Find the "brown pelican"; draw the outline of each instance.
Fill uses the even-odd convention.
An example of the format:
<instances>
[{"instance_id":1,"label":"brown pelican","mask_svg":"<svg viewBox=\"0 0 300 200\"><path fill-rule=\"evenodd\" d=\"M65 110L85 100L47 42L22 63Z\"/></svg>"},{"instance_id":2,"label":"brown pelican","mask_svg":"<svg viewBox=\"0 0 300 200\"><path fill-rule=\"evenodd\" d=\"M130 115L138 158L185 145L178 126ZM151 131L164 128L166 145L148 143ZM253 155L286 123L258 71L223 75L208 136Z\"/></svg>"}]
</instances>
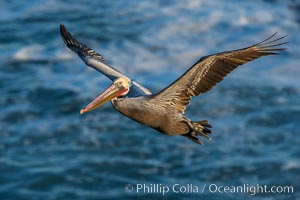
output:
<instances>
[{"instance_id":1,"label":"brown pelican","mask_svg":"<svg viewBox=\"0 0 300 200\"><path fill-rule=\"evenodd\" d=\"M169 135L181 135L186 137L199 144L204 144L196 136L202 136L209 139L210 130L211 126L207 120L197 121L192 121L183 115L185 110L193 96L205 93L222 80L226 75L239 66L262 56L276 54L285 48L278 47L287 42L278 42L287 36L273 38L276 33L259 43L241 49L219 53L207 56L201 58L181 76L170 85L158 93L153 94L146 88L134 81L117 70L107 65L103 57L99 54L84 44L75 39L66 29L64 25L60 25L60 30L64 43L82 59L86 64L102 73L113 81L112 85L84 108L79 112L82 114L95 109L99 107L110 100L114 108L126 116L138 122L155 129L162 133Z\"/></svg>"}]
</instances>

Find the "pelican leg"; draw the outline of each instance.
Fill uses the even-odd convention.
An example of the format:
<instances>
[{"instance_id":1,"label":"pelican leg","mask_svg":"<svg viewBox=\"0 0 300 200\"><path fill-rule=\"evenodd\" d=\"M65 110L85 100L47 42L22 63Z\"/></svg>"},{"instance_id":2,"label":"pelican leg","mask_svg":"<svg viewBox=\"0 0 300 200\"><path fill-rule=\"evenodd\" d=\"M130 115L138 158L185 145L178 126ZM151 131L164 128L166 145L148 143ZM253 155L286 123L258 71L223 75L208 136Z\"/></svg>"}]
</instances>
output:
<instances>
[{"instance_id":1,"label":"pelican leg","mask_svg":"<svg viewBox=\"0 0 300 200\"><path fill-rule=\"evenodd\" d=\"M194 134L191 136L195 136L193 137L200 135L210 140L211 138L207 135L210 134L211 134L211 131L212 130L208 129L212 127L208 122L207 120L203 120L201 121L196 122L192 121L186 121L188 125L191 129L191 134Z\"/></svg>"},{"instance_id":2,"label":"pelican leg","mask_svg":"<svg viewBox=\"0 0 300 200\"><path fill-rule=\"evenodd\" d=\"M211 134L211 130L208 128L212 127L209 125L207 120L203 120L205 121L194 122L192 121L191 123L193 127L194 132L196 132L196 135L200 135L210 140L212 139L207 135L210 134Z\"/></svg>"},{"instance_id":3,"label":"pelican leg","mask_svg":"<svg viewBox=\"0 0 300 200\"><path fill-rule=\"evenodd\" d=\"M203 142L196 137L200 135L210 140L212 139L207 135L210 134L211 134L211 132L210 128L212 127L208 122L207 120L198 121L198 122L191 121L187 119L184 122L189 126L190 130L191 131L187 133L182 135L183 136L184 136L199 144L202 144L203 146Z\"/></svg>"},{"instance_id":4,"label":"pelican leg","mask_svg":"<svg viewBox=\"0 0 300 200\"><path fill-rule=\"evenodd\" d=\"M198 123L203 126L207 128L212 128L212 127L208 122L208 120L204 120L196 122L197 123ZM211 133L211 132L210 131L210 133Z\"/></svg>"},{"instance_id":5,"label":"pelican leg","mask_svg":"<svg viewBox=\"0 0 300 200\"><path fill-rule=\"evenodd\" d=\"M203 145L204 143L196 137L196 133L195 132L191 132L189 133L181 135L188 138L191 140L196 143Z\"/></svg>"}]
</instances>

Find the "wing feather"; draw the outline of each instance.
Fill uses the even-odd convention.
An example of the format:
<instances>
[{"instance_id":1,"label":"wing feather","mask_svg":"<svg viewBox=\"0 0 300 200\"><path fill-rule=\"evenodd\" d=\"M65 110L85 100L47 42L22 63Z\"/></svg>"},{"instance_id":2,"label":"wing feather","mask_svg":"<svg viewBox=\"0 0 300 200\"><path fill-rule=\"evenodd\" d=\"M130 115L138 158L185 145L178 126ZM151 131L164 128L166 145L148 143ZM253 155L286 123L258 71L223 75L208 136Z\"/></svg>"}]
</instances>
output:
<instances>
[{"instance_id":1,"label":"wing feather","mask_svg":"<svg viewBox=\"0 0 300 200\"><path fill-rule=\"evenodd\" d=\"M106 76L113 81L114 80L120 77L127 77L121 73L121 72L106 64L104 58L98 53L86 45L80 42L69 33L66 29L64 25L60 25L60 32L63 40L67 47L73 51L73 52L77 53L80 58L89 66L102 73Z\"/></svg>"},{"instance_id":2,"label":"wing feather","mask_svg":"<svg viewBox=\"0 0 300 200\"><path fill-rule=\"evenodd\" d=\"M80 42L75 38L66 30L65 26L61 24L60 27L60 32L63 40L67 47L73 51L73 52L77 53L80 58L89 66L103 74L113 81L119 77L123 77L127 78L131 80L131 79L122 73L118 70L112 67L107 64L106 63L103 57L98 53L86 45ZM151 94L151 91L146 88L138 83L134 81L132 81L131 89L129 93L130 97L143 95L147 95Z\"/></svg>"},{"instance_id":3,"label":"wing feather","mask_svg":"<svg viewBox=\"0 0 300 200\"><path fill-rule=\"evenodd\" d=\"M271 40L276 34L275 32L273 35L259 43L245 48L232 51L228 51L203 57L198 61L186 72L174 82L155 96L155 100L163 104L171 102L171 105L180 112L183 114L192 97L206 92L214 87L218 83L223 80L225 76L239 66L248 62L256 59L262 56L265 56L273 54L278 54L278 52L286 48L277 48L280 46L287 43L286 42L278 43L278 41L286 37L286 36L281 37Z\"/></svg>"}]
</instances>

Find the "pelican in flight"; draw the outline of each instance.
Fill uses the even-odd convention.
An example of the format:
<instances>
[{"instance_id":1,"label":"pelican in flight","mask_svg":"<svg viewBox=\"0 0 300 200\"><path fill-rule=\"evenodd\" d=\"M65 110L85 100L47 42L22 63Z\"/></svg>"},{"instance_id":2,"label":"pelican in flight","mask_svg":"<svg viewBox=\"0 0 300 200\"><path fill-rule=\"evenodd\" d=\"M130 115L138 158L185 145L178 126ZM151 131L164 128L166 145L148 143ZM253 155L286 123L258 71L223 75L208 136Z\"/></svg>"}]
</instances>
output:
<instances>
[{"instance_id":1,"label":"pelican in flight","mask_svg":"<svg viewBox=\"0 0 300 200\"><path fill-rule=\"evenodd\" d=\"M102 56L86 45L80 42L71 35L66 29L64 25L60 25L60 32L66 46L74 52L89 66L100 72L112 80L113 83L99 96L80 111L81 114L91 111L101 106L106 102L110 100L115 109L124 115L138 122L167 135L181 135L186 137L199 144L204 144L197 136L202 136L210 140L211 126L207 120L193 121L183 115L192 97L202 94L210 90L218 83L229 73L239 66L262 56L276 54L280 51L286 49L279 47L287 42L281 42L286 36L275 38L276 33L259 43L241 49L209 55L201 58L182 75L170 85L159 92L152 94L150 90L133 80L116 69L108 65Z\"/></svg>"}]
</instances>

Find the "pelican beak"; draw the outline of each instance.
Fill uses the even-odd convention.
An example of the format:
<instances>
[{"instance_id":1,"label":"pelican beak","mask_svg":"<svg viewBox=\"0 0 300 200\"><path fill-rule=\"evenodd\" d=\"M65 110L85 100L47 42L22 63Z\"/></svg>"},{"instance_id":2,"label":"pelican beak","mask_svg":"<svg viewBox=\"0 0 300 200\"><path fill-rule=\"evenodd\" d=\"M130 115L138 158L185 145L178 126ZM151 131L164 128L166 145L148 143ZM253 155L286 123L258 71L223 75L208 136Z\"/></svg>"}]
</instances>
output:
<instances>
[{"instance_id":1,"label":"pelican beak","mask_svg":"<svg viewBox=\"0 0 300 200\"><path fill-rule=\"evenodd\" d=\"M94 100L84 108L82 110L81 108L80 114L83 114L90 111L95 109L101 106L108 101L119 96L124 92L127 90L123 87L119 87L114 84L113 84L110 86L101 94Z\"/></svg>"}]
</instances>

